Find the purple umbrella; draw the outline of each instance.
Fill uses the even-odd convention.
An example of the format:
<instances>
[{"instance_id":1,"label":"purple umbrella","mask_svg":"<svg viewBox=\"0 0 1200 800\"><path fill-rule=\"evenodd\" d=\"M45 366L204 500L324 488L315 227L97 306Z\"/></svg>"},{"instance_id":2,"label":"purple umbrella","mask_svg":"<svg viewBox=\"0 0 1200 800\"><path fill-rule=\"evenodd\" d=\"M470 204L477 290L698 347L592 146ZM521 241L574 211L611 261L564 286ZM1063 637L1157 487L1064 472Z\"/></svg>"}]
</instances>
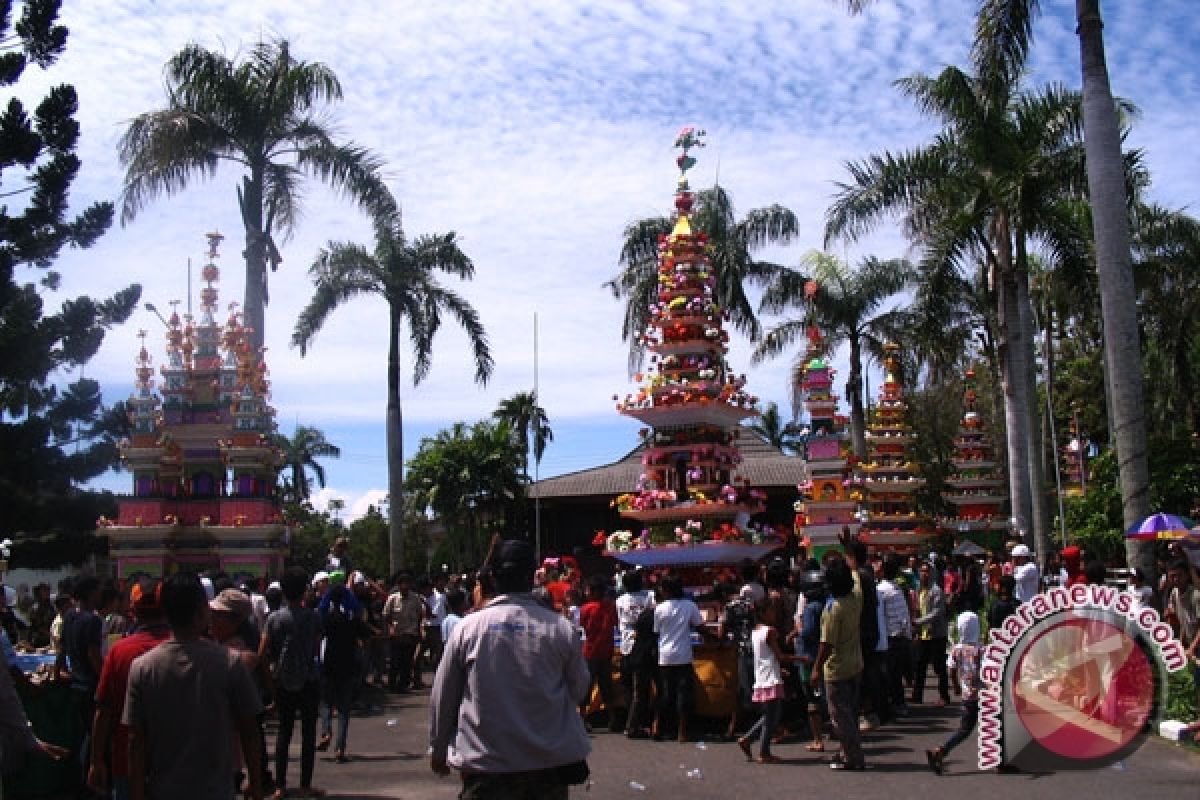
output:
<instances>
[{"instance_id":1,"label":"purple umbrella","mask_svg":"<svg viewBox=\"0 0 1200 800\"><path fill-rule=\"evenodd\" d=\"M1178 516L1160 512L1144 518L1140 523L1125 532L1125 538L1150 540L1163 539L1175 539L1187 537L1190 533L1190 529L1194 523Z\"/></svg>"}]
</instances>

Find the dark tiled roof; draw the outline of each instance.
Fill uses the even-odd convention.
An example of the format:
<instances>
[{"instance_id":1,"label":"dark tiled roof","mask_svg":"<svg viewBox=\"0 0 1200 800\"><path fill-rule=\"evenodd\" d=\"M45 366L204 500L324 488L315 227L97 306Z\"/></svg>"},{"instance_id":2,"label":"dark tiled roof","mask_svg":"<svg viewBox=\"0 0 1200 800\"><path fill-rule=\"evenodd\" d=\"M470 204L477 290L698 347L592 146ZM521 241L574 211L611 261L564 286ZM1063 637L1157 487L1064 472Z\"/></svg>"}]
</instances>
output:
<instances>
[{"instance_id":1,"label":"dark tiled roof","mask_svg":"<svg viewBox=\"0 0 1200 800\"><path fill-rule=\"evenodd\" d=\"M635 490L639 476L643 470L640 458L646 446L640 445L621 459L611 464L545 479L532 484L528 495L530 499L541 498L612 496ZM799 457L786 455L751 432L743 431L737 443L744 460L735 473L754 487L764 488L793 487L803 480L805 460Z\"/></svg>"}]
</instances>

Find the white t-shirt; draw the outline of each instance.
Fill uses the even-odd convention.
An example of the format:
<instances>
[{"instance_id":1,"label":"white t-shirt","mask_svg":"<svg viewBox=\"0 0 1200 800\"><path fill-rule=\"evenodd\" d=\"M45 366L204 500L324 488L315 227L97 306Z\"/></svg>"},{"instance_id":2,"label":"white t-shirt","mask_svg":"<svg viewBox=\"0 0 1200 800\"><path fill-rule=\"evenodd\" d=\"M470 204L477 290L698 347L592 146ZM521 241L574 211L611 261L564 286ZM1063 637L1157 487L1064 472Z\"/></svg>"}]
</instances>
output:
<instances>
[{"instance_id":1,"label":"white t-shirt","mask_svg":"<svg viewBox=\"0 0 1200 800\"><path fill-rule=\"evenodd\" d=\"M693 657L691 638L692 629L702 626L704 621L699 609L694 602L686 598L671 598L657 605L654 612L654 629L658 636L659 666L678 666L692 663Z\"/></svg>"},{"instance_id":2,"label":"white t-shirt","mask_svg":"<svg viewBox=\"0 0 1200 800\"><path fill-rule=\"evenodd\" d=\"M452 613L447 613L440 626L443 644L448 642L451 634L458 623L462 621L462 617Z\"/></svg>"},{"instance_id":3,"label":"white t-shirt","mask_svg":"<svg viewBox=\"0 0 1200 800\"><path fill-rule=\"evenodd\" d=\"M426 603L429 610L429 615L425 621L426 626L440 627L447 614L446 597L446 593L438 590L435 587L426 598Z\"/></svg>"},{"instance_id":4,"label":"white t-shirt","mask_svg":"<svg viewBox=\"0 0 1200 800\"><path fill-rule=\"evenodd\" d=\"M1038 594L1040 573L1038 567L1033 562L1027 562L1013 568L1013 575L1015 582L1015 598L1020 602L1028 601Z\"/></svg>"},{"instance_id":5,"label":"white t-shirt","mask_svg":"<svg viewBox=\"0 0 1200 800\"><path fill-rule=\"evenodd\" d=\"M653 594L647 590L642 590L637 592L628 592L619 596L616 600L616 607L618 623L618 629L620 633L620 654L629 655L632 651L635 639L634 631L637 620L644 609L655 605Z\"/></svg>"}]
</instances>

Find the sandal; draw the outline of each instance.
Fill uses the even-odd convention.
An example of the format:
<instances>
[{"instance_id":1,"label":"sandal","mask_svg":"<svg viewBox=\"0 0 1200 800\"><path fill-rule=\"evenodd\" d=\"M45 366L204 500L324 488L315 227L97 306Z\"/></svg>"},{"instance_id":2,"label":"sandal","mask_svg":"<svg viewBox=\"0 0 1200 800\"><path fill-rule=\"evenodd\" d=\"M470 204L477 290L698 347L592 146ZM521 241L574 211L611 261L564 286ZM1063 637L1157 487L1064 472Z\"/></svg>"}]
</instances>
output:
<instances>
[{"instance_id":1,"label":"sandal","mask_svg":"<svg viewBox=\"0 0 1200 800\"><path fill-rule=\"evenodd\" d=\"M748 762L754 760L751 746L749 740L743 737L737 740L737 744L744 754Z\"/></svg>"},{"instance_id":2,"label":"sandal","mask_svg":"<svg viewBox=\"0 0 1200 800\"><path fill-rule=\"evenodd\" d=\"M332 738L330 734L322 734L316 746L316 750L322 752L326 751L330 746Z\"/></svg>"},{"instance_id":3,"label":"sandal","mask_svg":"<svg viewBox=\"0 0 1200 800\"><path fill-rule=\"evenodd\" d=\"M287 795L287 790L283 788L277 788L270 796L270 800L284 800Z\"/></svg>"},{"instance_id":4,"label":"sandal","mask_svg":"<svg viewBox=\"0 0 1200 800\"><path fill-rule=\"evenodd\" d=\"M813 742L805 745L805 749L809 752L820 753L825 751L824 743L819 743Z\"/></svg>"}]
</instances>

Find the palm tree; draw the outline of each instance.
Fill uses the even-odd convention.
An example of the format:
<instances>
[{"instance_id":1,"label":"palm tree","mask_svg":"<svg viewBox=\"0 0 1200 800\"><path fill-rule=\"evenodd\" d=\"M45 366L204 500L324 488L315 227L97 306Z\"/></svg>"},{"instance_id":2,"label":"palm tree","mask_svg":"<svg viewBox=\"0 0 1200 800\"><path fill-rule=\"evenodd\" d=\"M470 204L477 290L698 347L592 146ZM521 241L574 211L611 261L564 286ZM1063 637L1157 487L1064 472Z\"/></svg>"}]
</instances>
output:
<instances>
[{"instance_id":1,"label":"palm tree","mask_svg":"<svg viewBox=\"0 0 1200 800\"><path fill-rule=\"evenodd\" d=\"M1036 402L1033 316L1029 293L1029 247L1040 242L1051 254L1075 253L1078 239L1074 228L1063 224L1063 208L1083 195L1081 134L1078 95L1053 86L1034 92L1019 92L1016 84L997 79L994 69L971 74L950 66L933 79L919 74L898 82L899 87L945 127L930 145L902 154L885 153L848 166L852 180L843 186L827 215L826 239L841 235L854 239L889 213L904 212L906 232L938 259L957 263L961 269L983 262L996 299L996 343L1003 385L1013 514L1020 529L1032 534L1042 556L1048 546L1049 517L1044 498L1040 448Z\"/></svg>"},{"instance_id":2,"label":"palm tree","mask_svg":"<svg viewBox=\"0 0 1200 800\"><path fill-rule=\"evenodd\" d=\"M400 336L406 331L414 353L413 384L418 385L431 369L433 341L445 312L451 314L466 333L473 352L476 384L484 385L492 374L493 364L485 332L477 312L463 297L439 284L435 270L466 280L474 276L474 264L460 248L455 233L424 235L410 242L405 237L398 212L376 220L374 250L350 242L329 242L309 269L315 284L314 296L298 318L291 341L304 354L331 311L357 295L373 295L383 298L389 308L386 431L388 472L390 561L393 572L404 563L403 429L400 396Z\"/></svg>"},{"instance_id":3,"label":"palm tree","mask_svg":"<svg viewBox=\"0 0 1200 800\"><path fill-rule=\"evenodd\" d=\"M1200 261L1200 221L1184 213L1153 206L1141 206L1137 209L1134 241L1138 259L1136 275L1148 356L1154 355L1162 365L1159 382L1169 387L1169 391L1160 392L1150 399L1151 409L1158 407L1153 430L1174 433L1180 428L1200 433L1200 403L1196 402L1198 360L1200 353L1200 274L1195 267Z\"/></svg>"},{"instance_id":4,"label":"palm tree","mask_svg":"<svg viewBox=\"0 0 1200 800\"><path fill-rule=\"evenodd\" d=\"M709 255L717 285L715 295L716 304L728 313L730 322L753 341L760 335L760 325L746 291L747 283L765 283L780 266L753 258L755 251L768 244L788 244L800 229L794 213L778 204L750 211L741 221L737 219L731 197L722 187L717 187L696 192L696 206L692 217L693 229L706 233L709 239ZM674 224L674 217L662 216L639 220L627 226L619 262L621 271L605 284L617 299L627 298L621 337L630 343L630 369L635 372L641 363L644 351L639 339L649 321L649 306L659 299L658 266L659 238L670 233Z\"/></svg>"},{"instance_id":5,"label":"palm tree","mask_svg":"<svg viewBox=\"0 0 1200 800\"><path fill-rule=\"evenodd\" d=\"M196 179L213 176L223 161L245 170L236 193L245 233L245 282L244 315L257 349L264 341L264 308L268 301L267 265L274 271L282 259L274 236L289 238L300 217L301 177L315 177L355 201L365 211L374 216L393 212L397 205L378 173L382 162L354 143L335 141L332 124L320 114L322 105L342 98L340 82L326 65L294 60L286 39L258 43L240 63L194 44L183 48L166 66L167 107L138 115L130 122L118 145L119 159L126 170L122 192L122 222L129 222L154 198L183 191Z\"/></svg>"},{"instance_id":6,"label":"palm tree","mask_svg":"<svg viewBox=\"0 0 1200 800\"><path fill-rule=\"evenodd\" d=\"M803 288L808 279L815 280L819 287L812 297L812 320L805 315L789 318L773 327L756 347L752 355L754 364L776 356L795 343L804 341L806 328L813 323L820 329L831 351L844 342L850 347L850 372L845 389L851 412L851 430L854 453L859 458L866 456L863 362L867 352L880 352L894 311L879 312L880 307L891 297L904 289L912 279L913 267L904 259L882 260L872 257L864 259L854 271L834 256L812 250L802 260L803 273L781 267L763 295L761 309L777 314L791 308L804 310L806 299Z\"/></svg>"},{"instance_id":7,"label":"palm tree","mask_svg":"<svg viewBox=\"0 0 1200 800\"><path fill-rule=\"evenodd\" d=\"M747 427L769 445L785 453L793 455L797 454L801 448L801 439L798 429L793 423L784 421L775 402L771 402L763 412Z\"/></svg>"},{"instance_id":8,"label":"palm tree","mask_svg":"<svg viewBox=\"0 0 1200 800\"><path fill-rule=\"evenodd\" d=\"M492 416L496 419L507 423L521 449L522 457L522 470L524 477L528 480L528 455L532 446L535 463L539 464L548 443L554 439L545 410L538 405L536 392L519 392L510 398L502 400Z\"/></svg>"},{"instance_id":9,"label":"palm tree","mask_svg":"<svg viewBox=\"0 0 1200 800\"><path fill-rule=\"evenodd\" d=\"M313 427L298 424L291 438L281 434L273 434L274 443L283 452L283 468L290 472L290 481L285 481L285 494L292 502L301 503L309 499L311 495L311 485L308 475L310 470L319 487L326 488L326 476L324 468L318 458L340 458L340 448L329 442L322 431Z\"/></svg>"},{"instance_id":10,"label":"palm tree","mask_svg":"<svg viewBox=\"0 0 1200 800\"><path fill-rule=\"evenodd\" d=\"M1117 451L1124 525L1128 529L1151 512L1141 356L1135 305L1128 301L1134 291L1130 229L1119 111L1111 90L1106 60L1099 0L1075 0L1077 27L1080 45L1084 142L1086 153L1088 196L1092 211L1096 266L1099 282L1104 333L1106 392ZM1040 0L981 0L973 52L975 64L998 64L994 74L1013 82L1022 71L1032 40L1032 23L1040 9ZM1153 548L1150 542L1126 539L1127 562L1153 575ZM852 13L859 13L874 0L841 0Z\"/></svg>"}]
</instances>

